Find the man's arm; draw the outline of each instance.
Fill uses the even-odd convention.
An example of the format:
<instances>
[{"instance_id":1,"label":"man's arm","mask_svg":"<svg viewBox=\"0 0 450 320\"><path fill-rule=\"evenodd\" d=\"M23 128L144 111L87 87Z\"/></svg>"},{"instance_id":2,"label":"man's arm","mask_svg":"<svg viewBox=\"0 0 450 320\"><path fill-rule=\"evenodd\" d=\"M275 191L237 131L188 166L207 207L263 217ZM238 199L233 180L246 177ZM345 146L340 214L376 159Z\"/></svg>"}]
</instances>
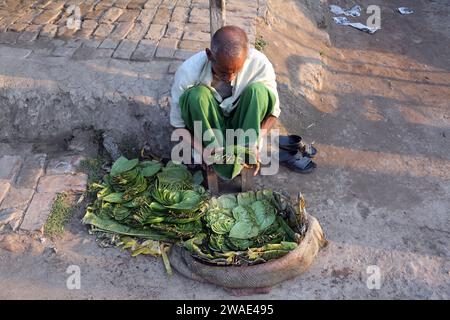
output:
<instances>
[{"instance_id":1,"label":"man's arm","mask_svg":"<svg viewBox=\"0 0 450 320\"><path fill-rule=\"evenodd\" d=\"M262 123L261 125L262 135L263 136L272 129L275 124L278 118L272 115L269 115Z\"/></svg>"}]
</instances>

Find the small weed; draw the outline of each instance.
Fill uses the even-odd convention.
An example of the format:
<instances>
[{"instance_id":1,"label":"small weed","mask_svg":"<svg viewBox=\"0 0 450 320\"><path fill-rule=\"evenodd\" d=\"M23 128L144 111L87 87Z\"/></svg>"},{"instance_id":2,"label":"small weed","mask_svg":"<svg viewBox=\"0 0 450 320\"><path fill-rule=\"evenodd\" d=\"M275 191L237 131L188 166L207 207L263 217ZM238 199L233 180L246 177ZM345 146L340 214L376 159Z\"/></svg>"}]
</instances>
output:
<instances>
[{"instance_id":1,"label":"small weed","mask_svg":"<svg viewBox=\"0 0 450 320\"><path fill-rule=\"evenodd\" d=\"M262 52L268 44L267 41L264 40L263 36L258 36L255 42L255 47L257 50Z\"/></svg>"},{"instance_id":2,"label":"small weed","mask_svg":"<svg viewBox=\"0 0 450 320\"><path fill-rule=\"evenodd\" d=\"M73 211L72 203L72 199L67 193L58 194L53 204L52 209L50 215L45 224L44 228L44 232L46 236L52 237L61 235L64 231L64 227L66 223L70 218Z\"/></svg>"}]
</instances>

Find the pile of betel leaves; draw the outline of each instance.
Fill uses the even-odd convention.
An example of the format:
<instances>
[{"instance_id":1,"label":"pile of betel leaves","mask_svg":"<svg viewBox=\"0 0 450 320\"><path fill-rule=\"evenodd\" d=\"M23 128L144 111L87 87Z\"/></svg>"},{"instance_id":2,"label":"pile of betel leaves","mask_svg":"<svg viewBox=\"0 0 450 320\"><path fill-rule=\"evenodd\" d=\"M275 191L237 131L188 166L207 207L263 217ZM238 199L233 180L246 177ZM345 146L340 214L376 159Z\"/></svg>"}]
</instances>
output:
<instances>
[{"instance_id":1,"label":"pile of betel leaves","mask_svg":"<svg viewBox=\"0 0 450 320\"><path fill-rule=\"evenodd\" d=\"M281 199L279 195L268 190L246 192L235 195L227 194L210 200L208 209L203 219L205 223L203 231L191 239L184 242L184 246L198 258L211 263L223 265L233 265L254 264L267 261L281 257L297 247L299 233L295 233L289 224L291 223L298 230L302 230L301 216L296 214L294 209L290 207L292 214L291 219L287 219L287 203Z\"/></svg>"},{"instance_id":2,"label":"pile of betel leaves","mask_svg":"<svg viewBox=\"0 0 450 320\"><path fill-rule=\"evenodd\" d=\"M83 223L91 225L92 232L99 232L119 236L116 244L132 251L132 255L143 254L162 255L168 268L166 251L170 243L177 243L182 245L196 257L207 262L223 265L239 265L260 263L281 257L297 247L298 238L305 228L302 212L302 207L295 209L278 194L269 190L223 195L217 198L211 198L208 193L201 185L203 178L201 170L193 174L183 165L170 162L163 166L160 162L132 160L121 157L112 166L109 174L105 175L102 182L91 184L90 190L95 193L95 200L87 209Z\"/></svg>"}]
</instances>

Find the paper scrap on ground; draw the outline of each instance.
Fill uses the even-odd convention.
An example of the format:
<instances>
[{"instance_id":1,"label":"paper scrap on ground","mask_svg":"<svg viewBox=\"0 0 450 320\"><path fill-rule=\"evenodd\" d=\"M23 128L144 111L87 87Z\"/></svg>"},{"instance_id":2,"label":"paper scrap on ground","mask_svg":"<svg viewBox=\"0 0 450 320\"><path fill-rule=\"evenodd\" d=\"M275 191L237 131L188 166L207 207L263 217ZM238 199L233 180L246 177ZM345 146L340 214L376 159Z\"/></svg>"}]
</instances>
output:
<instances>
[{"instance_id":1,"label":"paper scrap on ground","mask_svg":"<svg viewBox=\"0 0 450 320\"><path fill-rule=\"evenodd\" d=\"M380 29L376 28L371 28L361 23L352 23L345 17L335 17L333 18L335 22L335 23L339 25L343 25L350 26L364 32L371 34L375 33L375 32Z\"/></svg>"},{"instance_id":2,"label":"paper scrap on ground","mask_svg":"<svg viewBox=\"0 0 450 320\"><path fill-rule=\"evenodd\" d=\"M361 12L362 8L358 5L356 5L349 9L343 10L340 6L334 5L330 5L330 11L334 14L339 15L343 15L355 17L359 17L361 14Z\"/></svg>"},{"instance_id":3,"label":"paper scrap on ground","mask_svg":"<svg viewBox=\"0 0 450 320\"><path fill-rule=\"evenodd\" d=\"M398 11L403 15L413 14L414 12L413 10L407 7L400 7L399 6Z\"/></svg>"}]
</instances>

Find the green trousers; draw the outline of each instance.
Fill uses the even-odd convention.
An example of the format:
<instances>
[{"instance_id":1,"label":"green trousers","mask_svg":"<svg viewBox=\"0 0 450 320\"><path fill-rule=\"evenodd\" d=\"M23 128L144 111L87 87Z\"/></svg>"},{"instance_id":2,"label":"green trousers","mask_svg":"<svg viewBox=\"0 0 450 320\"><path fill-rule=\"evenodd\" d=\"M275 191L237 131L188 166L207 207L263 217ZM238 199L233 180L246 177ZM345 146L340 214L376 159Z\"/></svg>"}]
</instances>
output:
<instances>
[{"instance_id":1,"label":"green trousers","mask_svg":"<svg viewBox=\"0 0 450 320\"><path fill-rule=\"evenodd\" d=\"M181 97L179 103L182 117L188 130L194 133L194 122L200 121L202 129L202 136L206 131L211 136L211 140L202 143L204 147L211 146L224 147L224 137L226 137L226 129L242 129L244 132L252 128L256 134L256 139L259 138L261 124L266 117L270 115L273 111L276 100L275 95L264 85L260 83L254 83L249 85L242 93L236 107L229 116L225 116L213 94L207 86L201 85L193 87L185 91ZM214 164L213 167L220 177L227 179L232 179L238 175L244 167L242 161L235 161L230 164ZM243 143L247 146L257 142L247 137Z\"/></svg>"}]
</instances>

